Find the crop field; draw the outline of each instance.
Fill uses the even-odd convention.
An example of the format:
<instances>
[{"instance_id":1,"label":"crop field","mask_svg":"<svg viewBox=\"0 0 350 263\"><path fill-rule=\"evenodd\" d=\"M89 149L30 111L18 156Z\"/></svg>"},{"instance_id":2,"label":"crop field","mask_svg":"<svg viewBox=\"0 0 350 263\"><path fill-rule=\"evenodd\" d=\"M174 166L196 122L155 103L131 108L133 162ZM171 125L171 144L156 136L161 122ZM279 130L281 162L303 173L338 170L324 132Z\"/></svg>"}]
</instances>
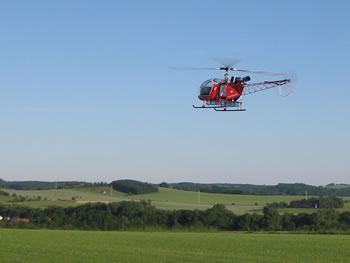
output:
<instances>
[{"instance_id":1,"label":"crop field","mask_svg":"<svg viewBox=\"0 0 350 263\"><path fill-rule=\"evenodd\" d=\"M64 207L77 206L82 204L75 203L61 202L48 200L34 201L16 202L12 202L13 198L5 198L0 196L0 204L11 205L24 206L32 208L39 208L43 209L48 207L51 206L59 206Z\"/></svg>"},{"instance_id":2,"label":"crop field","mask_svg":"<svg viewBox=\"0 0 350 263\"><path fill-rule=\"evenodd\" d=\"M78 200L78 199L85 200L99 200L114 201L119 202L125 199L121 193L114 191L112 196L108 194L103 194L97 191L91 191L91 188L86 189L82 188L78 189L72 188L74 189L68 189L46 190L21 190L5 189L1 189L11 194L15 193L18 195L31 197L31 198L35 197L40 196L49 200L55 201L59 199L66 200L72 200L73 197Z\"/></svg>"},{"instance_id":3,"label":"crop field","mask_svg":"<svg viewBox=\"0 0 350 263\"><path fill-rule=\"evenodd\" d=\"M160 192L140 195L127 195L113 190L113 195L110 195L108 188L102 187L92 187L90 188L58 189L56 190L20 190L2 189L12 195L14 193L17 195L26 196L33 198L39 196L43 199L46 198L46 201L17 202L16 204L42 208L51 205L58 205L62 206L77 205L73 203L58 202L57 199L68 200L72 200L73 196L75 200L100 200L118 202L125 200L151 200L153 205L159 208L166 209L198 209L203 210L211 207L215 204L225 204L228 209L236 213L241 214L250 211L261 210L266 203L284 201L288 202L295 200L302 199L302 196L269 196L247 195L214 194L212 193L201 193L164 188L159 188ZM104 190L106 193L102 194ZM2 203L0 197L0 203Z\"/></svg>"},{"instance_id":4,"label":"crop field","mask_svg":"<svg viewBox=\"0 0 350 263\"><path fill-rule=\"evenodd\" d=\"M284 234L215 232L211 233L181 232L115 232L39 230L0 229L0 262L108 262L238 262L284 263L347 262L350 256L350 235L326 235Z\"/></svg>"},{"instance_id":5,"label":"crop field","mask_svg":"<svg viewBox=\"0 0 350 263\"><path fill-rule=\"evenodd\" d=\"M217 194L215 193L203 193L198 194L197 192L185 191L166 188L159 188L161 193L154 193L142 195L130 196L131 199L148 199L156 201L171 202L183 203L187 203L198 204L198 195L199 195L200 203L209 205L220 204L232 205L233 203L237 205L246 205L250 206L260 202L260 205L264 205L268 203L276 201L277 202L284 201L288 202L294 200L298 200L304 198L301 196L270 196L248 195Z\"/></svg>"},{"instance_id":6,"label":"crop field","mask_svg":"<svg viewBox=\"0 0 350 263\"><path fill-rule=\"evenodd\" d=\"M152 204L158 207L166 209L183 209L187 207L192 207L192 209L206 209L211 207L215 204L225 204L228 209L238 214L241 214L250 211L260 211L267 203L284 201L289 202L293 200L298 200L304 198L301 196L277 196L279 195L271 196L247 195L217 194L213 193L201 193L164 188L159 188L161 192L142 195L129 196L128 198L136 200L146 199L147 200L152 200Z\"/></svg>"},{"instance_id":7,"label":"crop field","mask_svg":"<svg viewBox=\"0 0 350 263\"><path fill-rule=\"evenodd\" d=\"M11 204L22 205L37 208L44 208L53 205L57 205L65 207L80 205L72 202L63 202L58 200L72 200L73 197L76 200L96 200L118 202L125 200L151 200L153 205L158 208L171 210L176 209L195 209L204 210L210 208L215 204L224 204L230 210L238 214L242 214L248 212L260 211L267 203L284 201L289 202L293 200L299 200L305 198L301 196L274 195L270 196L248 195L215 194L213 193L201 193L164 188L159 188L160 192L140 195L127 195L114 190L111 196L109 187L97 186L95 187L88 187L67 189L47 190L21 190L1 189L11 194L15 193L18 196L27 196L32 199L39 196L43 199L39 201L9 202L12 198L0 196L0 204ZM282 209L281 212L290 212L294 213L307 212L314 212L314 209ZM350 202L346 202L344 207L341 211L350 210ZM350 196L343 199L350 201Z\"/></svg>"}]
</instances>

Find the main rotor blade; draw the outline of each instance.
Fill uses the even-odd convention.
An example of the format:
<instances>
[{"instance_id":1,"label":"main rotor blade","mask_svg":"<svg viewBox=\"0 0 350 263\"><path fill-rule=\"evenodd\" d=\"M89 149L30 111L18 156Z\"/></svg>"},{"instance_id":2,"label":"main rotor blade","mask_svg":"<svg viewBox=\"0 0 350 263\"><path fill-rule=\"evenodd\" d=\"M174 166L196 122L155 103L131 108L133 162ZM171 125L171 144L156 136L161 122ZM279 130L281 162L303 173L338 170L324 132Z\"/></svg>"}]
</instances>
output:
<instances>
[{"instance_id":1,"label":"main rotor blade","mask_svg":"<svg viewBox=\"0 0 350 263\"><path fill-rule=\"evenodd\" d=\"M177 70L218 70L221 68L214 68L198 67L170 67L170 69Z\"/></svg>"},{"instance_id":2,"label":"main rotor blade","mask_svg":"<svg viewBox=\"0 0 350 263\"><path fill-rule=\"evenodd\" d=\"M270 75L275 76L284 75L287 73L280 73L272 72L258 71L250 70L240 69L234 68L230 68L231 71L233 71L246 72L256 74Z\"/></svg>"},{"instance_id":3,"label":"main rotor blade","mask_svg":"<svg viewBox=\"0 0 350 263\"><path fill-rule=\"evenodd\" d=\"M218 62L221 66L225 68L228 67L228 68L233 67L240 63L241 61L241 59L229 57L215 57L214 60Z\"/></svg>"}]
</instances>

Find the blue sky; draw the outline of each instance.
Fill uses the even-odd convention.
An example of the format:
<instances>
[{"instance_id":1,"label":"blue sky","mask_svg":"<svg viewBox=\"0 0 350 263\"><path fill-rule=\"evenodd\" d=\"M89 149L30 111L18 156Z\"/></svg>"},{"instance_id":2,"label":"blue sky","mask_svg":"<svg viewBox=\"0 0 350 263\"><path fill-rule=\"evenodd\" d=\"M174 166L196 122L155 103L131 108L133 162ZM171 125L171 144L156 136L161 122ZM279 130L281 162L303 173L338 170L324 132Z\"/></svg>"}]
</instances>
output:
<instances>
[{"instance_id":1,"label":"blue sky","mask_svg":"<svg viewBox=\"0 0 350 263\"><path fill-rule=\"evenodd\" d=\"M0 178L8 180L65 180L110 181L123 178L129 178L155 183L188 181L208 183L213 182L271 184L282 182L300 182L318 185L330 183L350 183L350 143L349 100L350 22L348 1L192 1L0 1ZM190 105L200 103L197 98L198 86L209 77L221 77L221 72L201 71L173 71L170 66L217 67L216 57L242 58L238 67L257 70L294 72L297 77L297 88L289 97L279 97L273 89L242 98L247 112L237 113L219 113L212 111L195 111ZM253 81L263 80L261 76L251 75Z\"/></svg>"}]
</instances>

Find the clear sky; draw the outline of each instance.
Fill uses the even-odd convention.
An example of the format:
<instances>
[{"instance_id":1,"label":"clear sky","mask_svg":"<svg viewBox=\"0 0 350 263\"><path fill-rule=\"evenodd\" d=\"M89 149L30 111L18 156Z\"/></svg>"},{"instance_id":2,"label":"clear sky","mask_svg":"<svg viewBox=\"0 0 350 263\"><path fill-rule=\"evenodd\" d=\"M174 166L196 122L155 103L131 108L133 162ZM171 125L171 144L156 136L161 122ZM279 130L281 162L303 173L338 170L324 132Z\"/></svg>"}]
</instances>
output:
<instances>
[{"instance_id":1,"label":"clear sky","mask_svg":"<svg viewBox=\"0 0 350 263\"><path fill-rule=\"evenodd\" d=\"M188 181L207 183L217 182L236 183L271 184L282 182L298 182L320 185L331 183L350 183L350 86L350 30L349 1L117 1L34 1L0 1L0 178L7 180L64 180L109 181L128 178L155 183ZM243 59L237 67L269 71L291 71L297 75L297 88L289 97L279 97L274 90L249 95L242 100L247 112L235 113L219 113L209 110L194 110L191 105L200 103L197 98L198 87L203 81L212 77L221 77L222 72L200 71L173 71L170 66L218 67L215 57L231 57ZM253 82L262 78L251 75Z\"/></svg>"}]
</instances>

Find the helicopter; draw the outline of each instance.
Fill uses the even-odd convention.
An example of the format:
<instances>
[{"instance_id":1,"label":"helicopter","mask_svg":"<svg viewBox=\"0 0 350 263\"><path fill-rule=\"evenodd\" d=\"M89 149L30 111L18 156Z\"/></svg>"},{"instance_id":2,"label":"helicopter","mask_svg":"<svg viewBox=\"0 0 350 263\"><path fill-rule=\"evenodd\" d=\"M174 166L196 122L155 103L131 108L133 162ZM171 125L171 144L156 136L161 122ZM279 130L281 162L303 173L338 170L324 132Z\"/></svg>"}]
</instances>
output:
<instances>
[{"instance_id":1,"label":"helicopter","mask_svg":"<svg viewBox=\"0 0 350 263\"><path fill-rule=\"evenodd\" d=\"M265 81L254 83L247 83L251 80L250 76L241 77L233 76L229 77L228 71L242 72L274 76L287 75L284 73L279 73L241 69L228 66L223 67L209 68L181 68L187 70L220 70L225 72L223 79L215 78L208 79L201 84L199 91L198 99L204 103L200 106L191 105L196 109L213 109L216 111L245 111L247 110L242 108L242 100L238 100L243 96L272 88L279 88L280 95L282 95L282 87L288 86L289 91L284 95L288 95L294 87L291 77L278 80Z\"/></svg>"}]
</instances>

